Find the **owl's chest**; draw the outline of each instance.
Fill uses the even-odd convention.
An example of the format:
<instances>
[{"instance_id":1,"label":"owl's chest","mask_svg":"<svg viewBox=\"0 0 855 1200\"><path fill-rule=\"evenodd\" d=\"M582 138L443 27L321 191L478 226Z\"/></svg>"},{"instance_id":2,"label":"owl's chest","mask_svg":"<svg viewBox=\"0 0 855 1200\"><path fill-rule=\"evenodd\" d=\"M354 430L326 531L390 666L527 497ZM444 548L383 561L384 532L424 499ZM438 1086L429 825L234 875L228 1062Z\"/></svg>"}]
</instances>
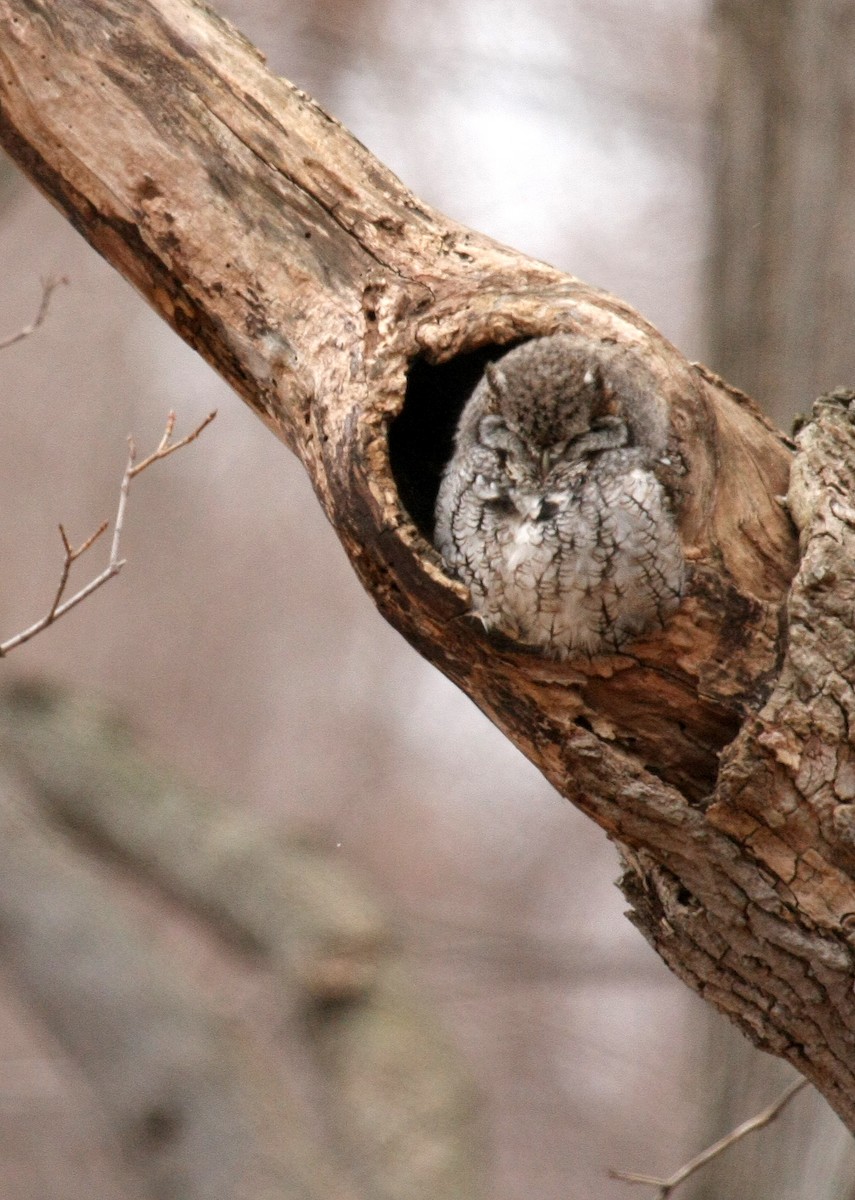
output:
<instances>
[{"instance_id":1,"label":"owl's chest","mask_svg":"<svg viewBox=\"0 0 855 1200\"><path fill-rule=\"evenodd\" d=\"M486 532L495 540L503 566L510 572L532 565L545 564L568 539L581 536L585 527L591 527L597 521L594 473L584 464L577 464L558 478L551 478L543 482L515 481L508 487L505 500L486 514Z\"/></svg>"},{"instance_id":2,"label":"owl's chest","mask_svg":"<svg viewBox=\"0 0 855 1200\"><path fill-rule=\"evenodd\" d=\"M634 574L642 542L646 542L651 505L658 485L651 475L634 464L623 474L615 474L606 459L571 472L557 484L553 479L548 489L516 492L513 501L492 512L484 532L492 546L491 567L497 585L506 591L554 587L577 595L597 586L606 574ZM619 549L626 557L622 567L614 559Z\"/></svg>"},{"instance_id":3,"label":"owl's chest","mask_svg":"<svg viewBox=\"0 0 855 1200\"><path fill-rule=\"evenodd\" d=\"M542 571L554 554L558 545L557 528L554 519L543 521L516 514L505 519L497 531L502 563L507 577L512 578L518 574Z\"/></svg>"}]
</instances>

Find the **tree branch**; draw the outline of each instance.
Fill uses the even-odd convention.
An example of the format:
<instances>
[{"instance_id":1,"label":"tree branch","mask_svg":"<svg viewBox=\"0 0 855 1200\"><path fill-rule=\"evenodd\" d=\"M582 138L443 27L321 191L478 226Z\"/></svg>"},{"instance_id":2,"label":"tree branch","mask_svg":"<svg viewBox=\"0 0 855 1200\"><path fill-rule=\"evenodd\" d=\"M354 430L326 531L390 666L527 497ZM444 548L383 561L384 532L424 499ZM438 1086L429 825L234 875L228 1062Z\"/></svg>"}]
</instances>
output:
<instances>
[{"instance_id":1,"label":"tree branch","mask_svg":"<svg viewBox=\"0 0 855 1200\"><path fill-rule=\"evenodd\" d=\"M120 543L131 480L152 465L195 440L215 417L217 412L210 413L197 428L176 443L170 442L176 419L174 412L169 412L164 434L158 447L140 463L135 462L136 453L133 438L129 437L128 459L122 478L108 565L76 593L63 602L72 564L89 550L110 525L106 520L85 541L75 548L71 545L63 525L58 525L65 553L57 590L52 604L45 616L17 634L0 643L0 658L28 641L51 625L113 578L119 574L127 561L119 557Z\"/></svg>"},{"instance_id":2,"label":"tree branch","mask_svg":"<svg viewBox=\"0 0 855 1200\"><path fill-rule=\"evenodd\" d=\"M64 276L50 277L42 281L42 293L39 308L33 321L16 332L0 340L0 352L16 343L25 339L35 332L43 323L49 310L52 294L59 286L68 284L68 279Z\"/></svg>"},{"instance_id":3,"label":"tree branch","mask_svg":"<svg viewBox=\"0 0 855 1200\"><path fill-rule=\"evenodd\" d=\"M321 502L378 608L413 645L470 695L560 791L590 815L622 847L633 919L673 970L763 1046L797 1065L855 1130L855 970L852 952L855 777L846 732L855 718L855 649L851 624L852 530L828 497L852 495L855 446L846 402L830 401L801 440L786 508L794 444L770 427L747 397L681 355L627 304L452 223L423 204L303 93L267 72L257 52L203 5L175 0L53 0L48 19L27 0L0 0L0 139L49 197L172 325L224 375L305 464ZM668 432L661 479L671 496L691 576L681 606L662 632L636 641L620 654L557 663L485 633L469 615L467 591L447 575L431 542L433 503L457 414L485 365L512 342L560 331L573 332L620 369L622 400Z\"/></svg>"},{"instance_id":4,"label":"tree branch","mask_svg":"<svg viewBox=\"0 0 855 1200\"><path fill-rule=\"evenodd\" d=\"M634 1184L640 1184L658 1188L656 1200L667 1200L680 1185L711 1161L748 1135L765 1127L775 1120L794 1097L807 1086L807 1080L802 1079L789 1086L773 1103L738 1126L681 1167L667 1178L662 1178L612 1169L608 1172L610 1178Z\"/></svg>"},{"instance_id":5,"label":"tree branch","mask_svg":"<svg viewBox=\"0 0 855 1200\"><path fill-rule=\"evenodd\" d=\"M275 1139L277 1169L292 1163L293 1190L250 1190L251 1170L239 1191L204 1191L205 1173L197 1191L175 1194L233 1200L233 1196L356 1197L356 1192L331 1183L330 1134L368 1193L379 1200L451 1200L479 1195L482 1156L473 1088L458 1058L404 969L378 908L320 846L277 838L251 814L183 781L141 753L128 729L96 704L52 686L18 682L0 690L0 759L26 789L31 822L43 818L114 862L123 863L225 940L267 966L274 978L276 1008L284 1028L317 1054L324 1112L330 1120L321 1137L314 1117L289 1092L287 1063L294 1045L284 1039L285 1064L246 1061L225 1101L236 1108L230 1144L242 1145L247 1109L282 1125ZM145 1015L152 1009L208 1038L206 1054L215 1055L215 1033L194 1026L195 1008L183 1013L174 964L162 964L157 950L138 946L135 928L125 938L115 969L109 954L126 918L108 886L92 881L91 915L75 890L76 874L55 849L60 866L50 870L48 858L25 887L26 861L0 881L0 927L18 921L23 935L4 951L58 1034L92 1074L115 1112L115 1090L121 1086L124 1103L141 1109L147 1100L135 1094L134 1063L148 1044L159 1045ZM108 983L98 990L98 1021L123 1027L122 1060L110 1064L115 1078L103 1079L106 1065L91 1045L93 1012L77 1002L82 979L90 969L84 947L98 946ZM39 914L49 908L73 913L78 932L61 954ZM17 853L8 836L0 775L0 868ZM129 987L125 974L132 964L147 986ZM190 1128L177 1136L176 1154L193 1136ZM208 1120L206 1095L197 1119ZM160 1007L153 1000L161 987L166 994ZM19 910L36 910L25 922ZM49 993L45 980L60 980ZM192 1071L188 1090L199 1085Z\"/></svg>"}]
</instances>

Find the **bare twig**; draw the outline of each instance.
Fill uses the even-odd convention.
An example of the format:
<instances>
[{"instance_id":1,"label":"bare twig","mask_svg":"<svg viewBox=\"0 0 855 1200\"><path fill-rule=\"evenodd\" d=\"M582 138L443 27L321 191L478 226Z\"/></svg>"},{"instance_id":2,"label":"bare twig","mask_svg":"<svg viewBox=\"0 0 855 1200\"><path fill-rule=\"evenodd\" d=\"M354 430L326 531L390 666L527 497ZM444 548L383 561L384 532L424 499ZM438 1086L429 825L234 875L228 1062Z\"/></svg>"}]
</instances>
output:
<instances>
[{"instance_id":1,"label":"bare twig","mask_svg":"<svg viewBox=\"0 0 855 1200\"><path fill-rule=\"evenodd\" d=\"M175 412L169 412L164 433L157 449L137 464L135 443L132 437L128 438L128 456L122 479L108 563L104 569L76 593L63 602L71 568L74 561L86 553L108 528L109 522L103 522L85 541L75 548L69 540L62 524L59 529L64 549L64 560L55 597L47 614L29 627L0 644L0 657L29 640L53 623L120 572L126 561L118 556L131 480L155 463L194 441L214 418L217 412L212 412L188 435L176 442L170 442L176 419Z\"/></svg>"},{"instance_id":2,"label":"bare twig","mask_svg":"<svg viewBox=\"0 0 855 1200\"><path fill-rule=\"evenodd\" d=\"M794 1083L775 1101L764 1110L747 1120L681 1167L667 1179L611 1169L608 1174L611 1178L630 1183L644 1184L658 1189L655 1200L667 1200L676 1188L697 1171L744 1137L770 1124L783 1110L786 1106L807 1084L809 1080L803 1079Z\"/></svg>"},{"instance_id":3,"label":"bare twig","mask_svg":"<svg viewBox=\"0 0 855 1200\"><path fill-rule=\"evenodd\" d=\"M65 285L69 282L66 276L47 277L42 282L42 294L39 308L35 318L29 325L25 326L15 333L0 340L0 351L26 338L38 329L43 322L47 314L53 292L61 285Z\"/></svg>"},{"instance_id":4,"label":"bare twig","mask_svg":"<svg viewBox=\"0 0 855 1200\"><path fill-rule=\"evenodd\" d=\"M207 426L216 417L216 410L207 416L196 429L175 443L170 443L176 420L176 415L173 411L168 414L165 431L160 443L155 451L139 463L133 466L129 473L129 478L134 478L157 460L165 458L195 440ZM134 454L134 447L133 440L129 439L132 457Z\"/></svg>"},{"instance_id":5,"label":"bare twig","mask_svg":"<svg viewBox=\"0 0 855 1200\"><path fill-rule=\"evenodd\" d=\"M109 522L105 521L89 538L76 549L72 547L62 524L59 525L59 530L65 551L65 557L57 590L53 604L48 614L48 623L56 618L56 614L61 602L67 583L71 566L74 561L89 549L96 539L101 536L109 526Z\"/></svg>"}]
</instances>

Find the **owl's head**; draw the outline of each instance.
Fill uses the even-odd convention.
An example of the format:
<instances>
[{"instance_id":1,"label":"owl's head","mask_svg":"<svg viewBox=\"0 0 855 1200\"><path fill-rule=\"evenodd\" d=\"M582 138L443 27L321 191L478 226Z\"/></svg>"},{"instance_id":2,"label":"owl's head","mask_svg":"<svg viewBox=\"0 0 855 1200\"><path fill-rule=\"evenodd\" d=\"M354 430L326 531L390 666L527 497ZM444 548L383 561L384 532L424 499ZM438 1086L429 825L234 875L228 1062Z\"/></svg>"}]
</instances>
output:
<instances>
[{"instance_id":1,"label":"owl's head","mask_svg":"<svg viewBox=\"0 0 855 1200\"><path fill-rule=\"evenodd\" d=\"M598 425L602 419L615 415L615 408L604 386L599 364L581 349L574 335L556 335L525 342L485 369L485 380L489 393L487 409L502 419L509 431L534 451L545 451L559 443L568 444Z\"/></svg>"}]
</instances>

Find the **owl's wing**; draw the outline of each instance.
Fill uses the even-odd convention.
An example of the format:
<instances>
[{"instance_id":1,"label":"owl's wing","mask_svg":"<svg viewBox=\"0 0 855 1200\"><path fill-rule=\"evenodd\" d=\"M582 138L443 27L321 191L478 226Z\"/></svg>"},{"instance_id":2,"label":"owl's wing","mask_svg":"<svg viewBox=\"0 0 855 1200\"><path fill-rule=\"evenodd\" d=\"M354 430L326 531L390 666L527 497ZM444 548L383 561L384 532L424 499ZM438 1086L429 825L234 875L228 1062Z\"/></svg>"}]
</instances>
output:
<instances>
[{"instance_id":1,"label":"owl's wing","mask_svg":"<svg viewBox=\"0 0 855 1200\"><path fill-rule=\"evenodd\" d=\"M481 528L484 503L482 496L484 488L478 486L479 480L487 481L495 475L496 457L494 453L476 444L466 449L458 449L451 458L442 477L436 504L434 541L447 565L454 571L464 562L468 547Z\"/></svg>"},{"instance_id":2,"label":"owl's wing","mask_svg":"<svg viewBox=\"0 0 855 1200\"><path fill-rule=\"evenodd\" d=\"M606 516L604 524L608 544L613 548L609 558L607 574L613 596L613 613L618 644L628 637L660 624L678 602L685 582L685 562L680 540L663 487L653 473L637 464L624 474L602 482L602 499Z\"/></svg>"}]
</instances>

